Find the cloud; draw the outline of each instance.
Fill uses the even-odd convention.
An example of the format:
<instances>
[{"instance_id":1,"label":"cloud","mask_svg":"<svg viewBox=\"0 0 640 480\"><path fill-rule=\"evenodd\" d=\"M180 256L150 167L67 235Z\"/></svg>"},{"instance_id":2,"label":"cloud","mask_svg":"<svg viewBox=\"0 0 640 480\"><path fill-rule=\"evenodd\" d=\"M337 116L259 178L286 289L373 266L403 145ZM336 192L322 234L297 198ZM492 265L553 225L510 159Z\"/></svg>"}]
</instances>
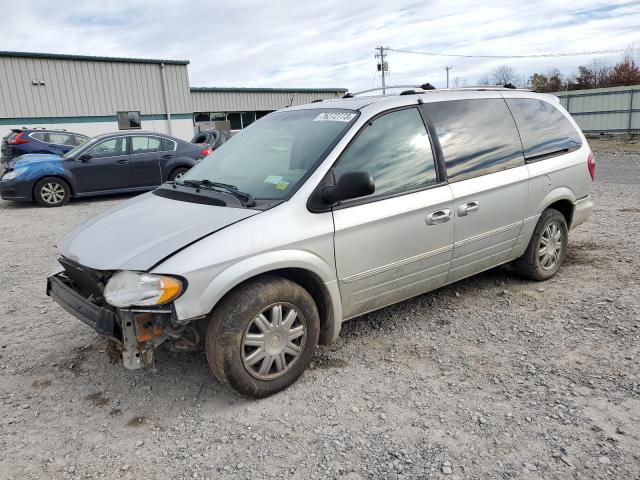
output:
<instances>
[{"instance_id":1,"label":"cloud","mask_svg":"<svg viewBox=\"0 0 640 480\"><path fill-rule=\"evenodd\" d=\"M550 53L624 48L640 39L640 2L588 0L577 2L564 0L477 2L466 1L448 2L442 1L414 2L407 0L391 2L325 0L321 2L239 0L217 4L203 0L157 0L84 2L36 0L17 7L6 0L0 0L1 10L12 13L0 19L1 49L7 50L133 57L188 59L190 83L195 86L345 87L355 91L379 85L379 77L375 67L374 48L381 45L402 49L448 53L509 55ZM462 77L471 85L496 65L508 63L522 76L556 67L565 73L591 61L590 57L499 60L432 57L389 52L389 82L399 84L431 83L444 86L444 65L453 65L452 77Z\"/></svg>"}]
</instances>

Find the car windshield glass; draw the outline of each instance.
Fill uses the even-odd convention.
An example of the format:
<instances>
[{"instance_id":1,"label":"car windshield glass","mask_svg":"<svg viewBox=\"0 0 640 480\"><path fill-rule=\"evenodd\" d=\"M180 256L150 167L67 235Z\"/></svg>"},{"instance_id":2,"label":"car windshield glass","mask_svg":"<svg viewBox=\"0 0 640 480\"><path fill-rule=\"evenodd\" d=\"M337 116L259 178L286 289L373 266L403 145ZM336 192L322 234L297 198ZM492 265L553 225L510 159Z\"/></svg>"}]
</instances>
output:
<instances>
[{"instance_id":1,"label":"car windshield glass","mask_svg":"<svg viewBox=\"0 0 640 480\"><path fill-rule=\"evenodd\" d=\"M66 153L61 156L64 158L69 158L73 157L82 149L86 146L87 146L96 142L98 140L94 139L82 138L78 137L81 142L81 143L70 150Z\"/></svg>"},{"instance_id":2,"label":"car windshield glass","mask_svg":"<svg viewBox=\"0 0 640 480\"><path fill-rule=\"evenodd\" d=\"M358 115L357 111L330 109L315 109L311 110L286 111L274 113L261 119L234 136L186 173L181 180L208 181L233 185L240 191L251 195L257 200L276 200L284 198L296 189L303 178L314 169L317 164L353 123Z\"/></svg>"}]
</instances>

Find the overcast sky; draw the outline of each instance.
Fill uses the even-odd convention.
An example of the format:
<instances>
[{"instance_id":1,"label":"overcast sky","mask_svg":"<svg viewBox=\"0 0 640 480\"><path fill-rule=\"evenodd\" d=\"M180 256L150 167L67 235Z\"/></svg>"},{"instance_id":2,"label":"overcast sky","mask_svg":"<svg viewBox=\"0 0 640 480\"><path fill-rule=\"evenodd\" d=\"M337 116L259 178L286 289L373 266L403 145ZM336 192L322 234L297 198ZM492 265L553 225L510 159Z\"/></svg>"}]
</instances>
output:
<instances>
[{"instance_id":1,"label":"overcast sky","mask_svg":"<svg viewBox=\"0 0 640 480\"><path fill-rule=\"evenodd\" d=\"M617 49L640 44L640 1L559 0L486 2L412 1L325 0L321 2L230 0L220 2L189 0L70 1L66 0L12 1L0 0L0 50L175 59L190 59L189 74L191 86L343 87L355 91L378 86L380 81L374 56L377 44L399 49L474 55L520 55ZM555 67L565 72L590 62L593 57L550 58L503 60L432 57L389 52L389 84L430 82L443 87L445 80L444 65L452 65L451 78L462 77L470 84L476 84L481 76L497 65L510 64L521 76ZM613 62L622 55L603 56Z\"/></svg>"}]
</instances>

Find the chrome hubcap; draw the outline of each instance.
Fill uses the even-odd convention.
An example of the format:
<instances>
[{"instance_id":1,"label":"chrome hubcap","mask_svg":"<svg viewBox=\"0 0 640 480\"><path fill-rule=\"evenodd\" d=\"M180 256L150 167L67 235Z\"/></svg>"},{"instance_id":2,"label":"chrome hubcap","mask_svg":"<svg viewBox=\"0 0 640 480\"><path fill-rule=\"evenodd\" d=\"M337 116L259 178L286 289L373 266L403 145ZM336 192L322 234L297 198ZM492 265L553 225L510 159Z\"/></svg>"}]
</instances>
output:
<instances>
[{"instance_id":1,"label":"chrome hubcap","mask_svg":"<svg viewBox=\"0 0 640 480\"><path fill-rule=\"evenodd\" d=\"M174 181L178 181L183 177L186 172L179 172L175 175L174 180Z\"/></svg>"},{"instance_id":2,"label":"chrome hubcap","mask_svg":"<svg viewBox=\"0 0 640 480\"><path fill-rule=\"evenodd\" d=\"M306 339L306 322L301 312L291 304L283 303L277 303L266 308L249 323L242 340L242 351L243 363L248 372L254 377L261 380L271 380L285 374L297 360L304 347Z\"/></svg>"},{"instance_id":3,"label":"chrome hubcap","mask_svg":"<svg viewBox=\"0 0 640 480\"><path fill-rule=\"evenodd\" d=\"M40 191L41 195L45 202L51 204L55 204L60 203L64 199L65 195L65 190L63 186L58 183L54 182L49 182L42 186Z\"/></svg>"},{"instance_id":4,"label":"chrome hubcap","mask_svg":"<svg viewBox=\"0 0 640 480\"><path fill-rule=\"evenodd\" d=\"M540 265L544 269L553 269L559 262L562 250L562 229L557 223L553 223L548 225L543 233L540 244L538 253Z\"/></svg>"}]
</instances>

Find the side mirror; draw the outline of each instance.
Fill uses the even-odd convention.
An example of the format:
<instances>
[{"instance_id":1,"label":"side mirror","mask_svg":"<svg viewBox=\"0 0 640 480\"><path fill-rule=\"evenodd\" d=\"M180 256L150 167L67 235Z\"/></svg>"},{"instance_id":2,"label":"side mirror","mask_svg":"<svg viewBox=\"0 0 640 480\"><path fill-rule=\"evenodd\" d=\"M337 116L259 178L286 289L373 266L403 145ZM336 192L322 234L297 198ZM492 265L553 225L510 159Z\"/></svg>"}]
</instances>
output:
<instances>
[{"instance_id":1,"label":"side mirror","mask_svg":"<svg viewBox=\"0 0 640 480\"><path fill-rule=\"evenodd\" d=\"M92 156L89 154L84 154L79 157L78 156L78 161L85 163L91 160Z\"/></svg>"},{"instance_id":2,"label":"side mirror","mask_svg":"<svg viewBox=\"0 0 640 480\"><path fill-rule=\"evenodd\" d=\"M340 201L366 196L374 193L375 187L373 179L370 173L358 171L344 173L338 180L335 186L327 186L322 189L320 195L323 202L330 205Z\"/></svg>"}]
</instances>

